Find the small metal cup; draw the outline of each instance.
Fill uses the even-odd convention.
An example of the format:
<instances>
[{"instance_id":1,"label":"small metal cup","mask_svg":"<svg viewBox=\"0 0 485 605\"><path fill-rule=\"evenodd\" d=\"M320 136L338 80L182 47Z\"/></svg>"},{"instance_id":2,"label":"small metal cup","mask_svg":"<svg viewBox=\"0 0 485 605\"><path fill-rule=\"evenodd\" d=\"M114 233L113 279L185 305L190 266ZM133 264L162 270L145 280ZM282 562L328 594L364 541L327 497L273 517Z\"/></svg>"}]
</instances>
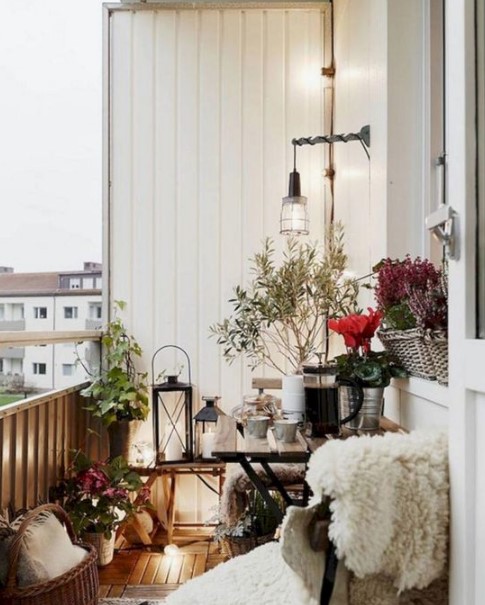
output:
<instances>
[{"instance_id":1,"label":"small metal cup","mask_svg":"<svg viewBox=\"0 0 485 605\"><path fill-rule=\"evenodd\" d=\"M293 443L296 439L296 434L298 426L298 421L294 420L274 420L274 428L275 438L285 443Z\"/></svg>"},{"instance_id":2,"label":"small metal cup","mask_svg":"<svg viewBox=\"0 0 485 605\"><path fill-rule=\"evenodd\" d=\"M262 439L266 437L269 425L269 417L265 416L250 416L247 420L247 430L250 437Z\"/></svg>"}]
</instances>

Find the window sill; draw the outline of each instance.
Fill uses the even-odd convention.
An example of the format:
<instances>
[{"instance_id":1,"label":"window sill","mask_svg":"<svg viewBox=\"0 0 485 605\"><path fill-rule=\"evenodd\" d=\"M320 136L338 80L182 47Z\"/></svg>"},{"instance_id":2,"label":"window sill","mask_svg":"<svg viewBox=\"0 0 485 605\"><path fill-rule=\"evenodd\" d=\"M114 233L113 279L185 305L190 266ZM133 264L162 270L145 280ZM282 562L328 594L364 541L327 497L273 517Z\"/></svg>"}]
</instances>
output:
<instances>
[{"instance_id":1,"label":"window sill","mask_svg":"<svg viewBox=\"0 0 485 605\"><path fill-rule=\"evenodd\" d=\"M423 399L427 400L445 408L449 408L449 391L448 387L442 385L437 382L414 377L410 377L406 379L393 379L390 386L400 391L405 392Z\"/></svg>"}]
</instances>

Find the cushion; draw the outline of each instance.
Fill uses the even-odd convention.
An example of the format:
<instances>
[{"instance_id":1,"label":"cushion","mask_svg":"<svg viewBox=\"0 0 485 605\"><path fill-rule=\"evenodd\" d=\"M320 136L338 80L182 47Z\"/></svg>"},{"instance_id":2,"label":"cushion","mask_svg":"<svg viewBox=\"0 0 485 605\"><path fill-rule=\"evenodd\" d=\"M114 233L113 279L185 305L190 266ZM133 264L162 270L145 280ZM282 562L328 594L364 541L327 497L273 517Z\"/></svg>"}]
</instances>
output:
<instances>
[{"instance_id":1,"label":"cushion","mask_svg":"<svg viewBox=\"0 0 485 605\"><path fill-rule=\"evenodd\" d=\"M316 552L312 549L310 541L311 525L318 511L319 505L317 503L304 508L290 506L287 511L283 522L281 544L281 554L283 559L294 572L302 579L307 590L315 601L319 600L326 560L326 550ZM334 587L331 601L332 605L348 605L348 591L349 573L342 561L337 568Z\"/></svg>"},{"instance_id":2,"label":"cushion","mask_svg":"<svg viewBox=\"0 0 485 605\"><path fill-rule=\"evenodd\" d=\"M45 582L61 575L79 564L89 554L84 548L73 545L64 527L52 512L42 512L27 528L23 537L23 547L20 553L17 570L17 584L20 588ZM9 547L25 515L21 515L11 522L5 517L0 516L0 586L5 585L8 571L9 555Z\"/></svg>"},{"instance_id":3,"label":"cushion","mask_svg":"<svg viewBox=\"0 0 485 605\"><path fill-rule=\"evenodd\" d=\"M54 514L49 512L40 514L37 519L28 526L23 537L22 566L19 561L18 580L18 586L25 586L50 580L63 574L75 567L88 556L88 552L82 547L73 545L66 531L63 526Z\"/></svg>"}]
</instances>

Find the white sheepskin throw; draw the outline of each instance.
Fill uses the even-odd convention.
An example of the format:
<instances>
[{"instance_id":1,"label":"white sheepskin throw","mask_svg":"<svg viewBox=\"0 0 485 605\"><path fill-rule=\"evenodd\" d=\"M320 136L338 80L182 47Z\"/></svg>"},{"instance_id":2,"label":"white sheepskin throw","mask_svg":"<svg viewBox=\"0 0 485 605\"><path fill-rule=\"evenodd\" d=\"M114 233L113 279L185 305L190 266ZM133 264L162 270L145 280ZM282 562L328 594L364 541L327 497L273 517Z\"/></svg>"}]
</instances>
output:
<instances>
[{"instance_id":1,"label":"white sheepskin throw","mask_svg":"<svg viewBox=\"0 0 485 605\"><path fill-rule=\"evenodd\" d=\"M307 481L317 498L325 495L331 498L332 519L329 528L329 535L336 547L339 559L345 559L345 565L360 578L373 574L386 574L399 592L409 588L424 588L443 573L447 559L449 508L449 490L446 433L416 432L408 434L387 433L383 436L357 437L329 442L315 452L310 460Z\"/></svg>"},{"instance_id":2,"label":"white sheepskin throw","mask_svg":"<svg viewBox=\"0 0 485 605\"><path fill-rule=\"evenodd\" d=\"M318 603L310 598L300 579L286 564L281 557L279 543L271 542L255 549L247 554L236 557L218 566L199 577L189 581L165 599L167 605L316 605Z\"/></svg>"}]
</instances>

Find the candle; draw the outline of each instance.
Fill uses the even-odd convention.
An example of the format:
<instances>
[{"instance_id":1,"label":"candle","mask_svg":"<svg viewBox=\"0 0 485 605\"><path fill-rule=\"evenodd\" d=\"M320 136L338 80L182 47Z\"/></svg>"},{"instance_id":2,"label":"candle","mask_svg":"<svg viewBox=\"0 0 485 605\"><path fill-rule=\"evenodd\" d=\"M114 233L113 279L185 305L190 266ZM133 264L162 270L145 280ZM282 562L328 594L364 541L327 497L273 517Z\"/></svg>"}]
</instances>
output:
<instances>
[{"instance_id":1,"label":"candle","mask_svg":"<svg viewBox=\"0 0 485 605\"><path fill-rule=\"evenodd\" d=\"M207 432L202 434L202 459L211 459L215 457L212 454L215 438L215 433L211 432Z\"/></svg>"},{"instance_id":2,"label":"candle","mask_svg":"<svg viewBox=\"0 0 485 605\"><path fill-rule=\"evenodd\" d=\"M166 444L165 453L165 461L177 461L183 459L183 448L180 437L182 436L181 427L178 423L175 428L171 425L167 426L165 433Z\"/></svg>"}]
</instances>

